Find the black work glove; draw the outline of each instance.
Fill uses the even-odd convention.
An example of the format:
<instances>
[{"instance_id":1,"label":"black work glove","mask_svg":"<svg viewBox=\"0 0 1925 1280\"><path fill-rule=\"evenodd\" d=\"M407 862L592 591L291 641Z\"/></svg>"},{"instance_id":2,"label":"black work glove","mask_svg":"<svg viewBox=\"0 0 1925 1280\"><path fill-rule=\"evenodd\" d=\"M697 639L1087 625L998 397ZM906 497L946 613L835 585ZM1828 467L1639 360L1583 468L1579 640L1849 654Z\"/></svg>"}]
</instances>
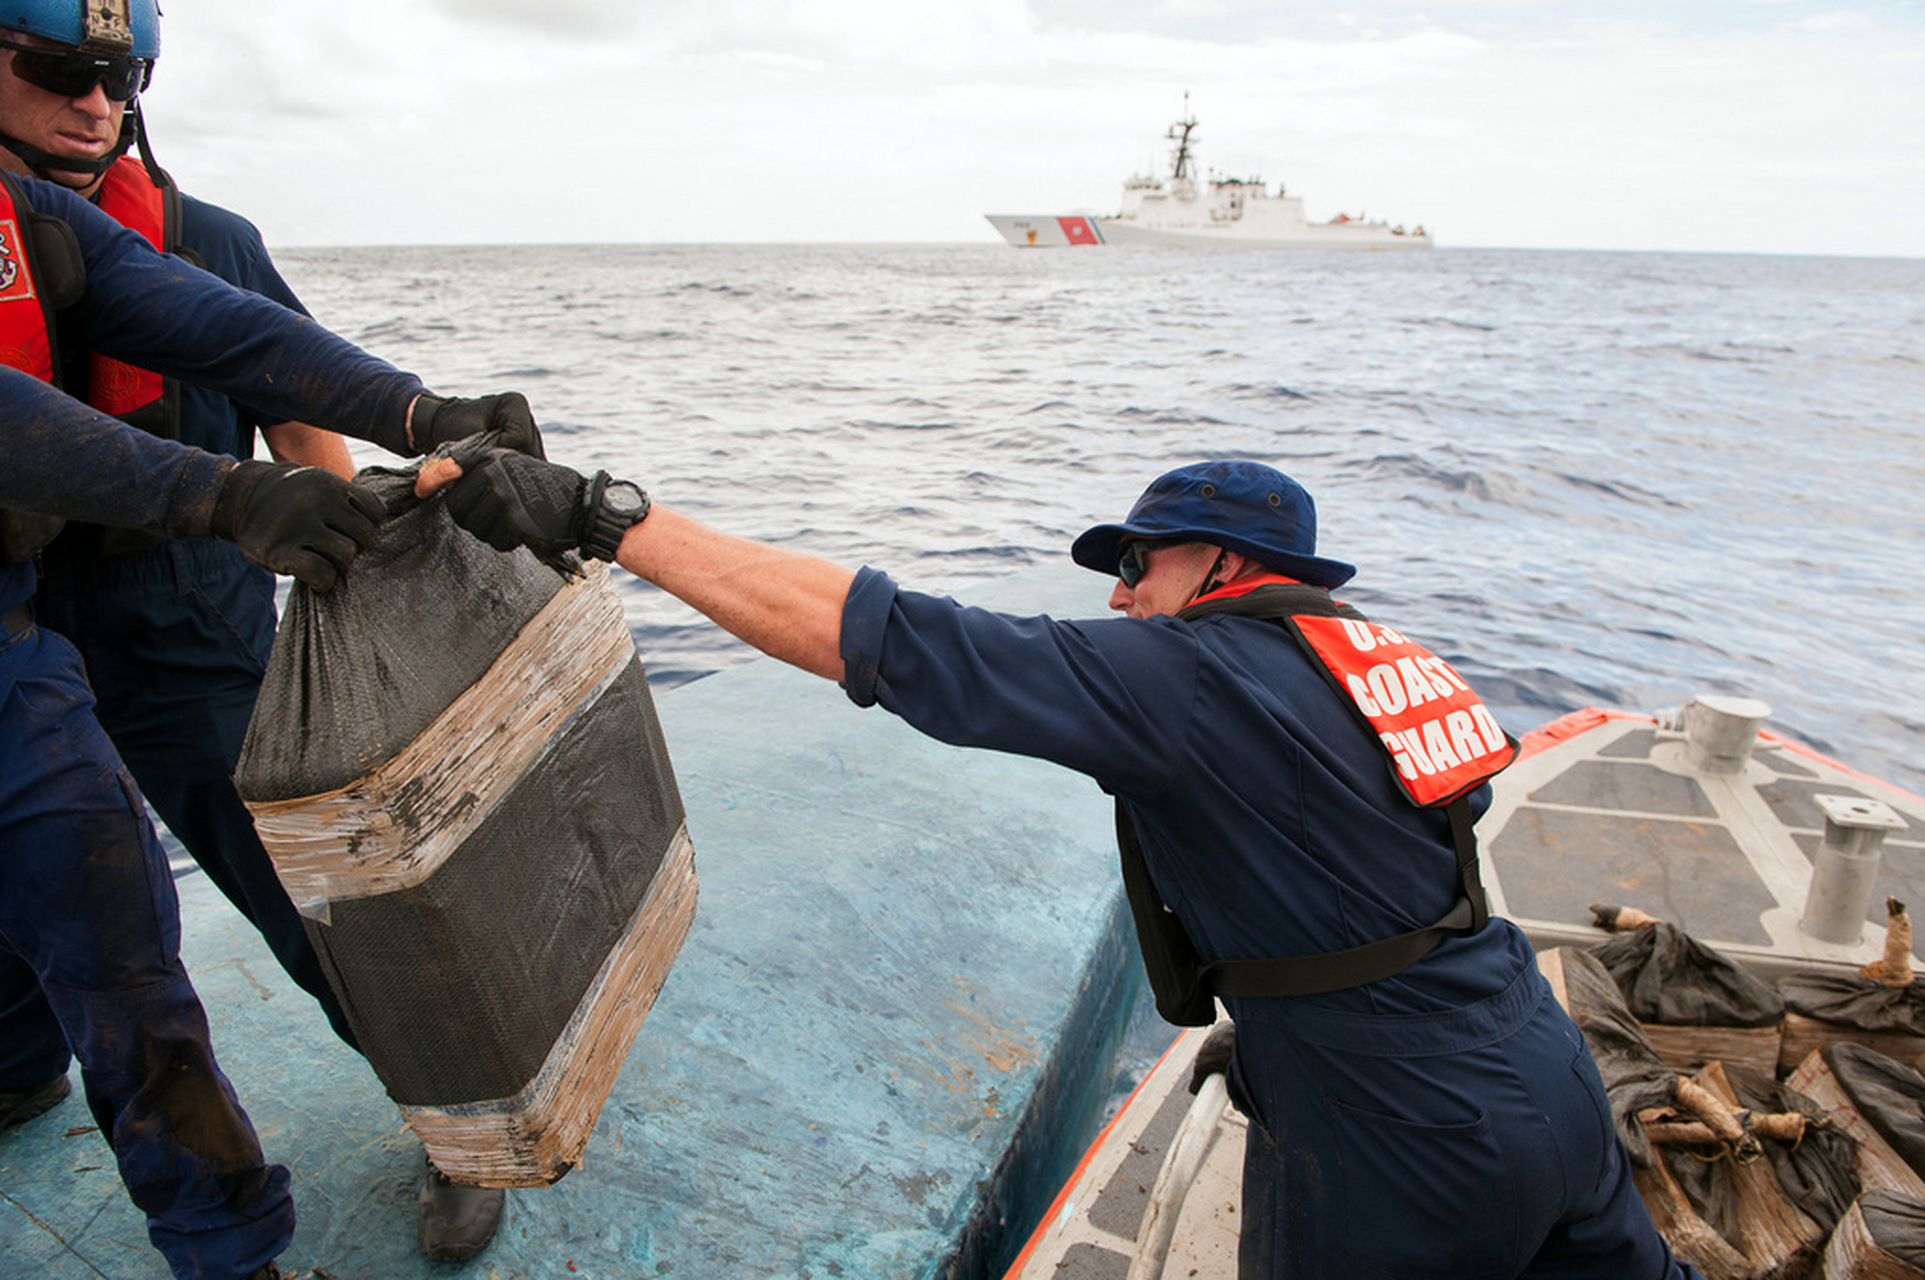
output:
<instances>
[{"instance_id":1,"label":"black work glove","mask_svg":"<svg viewBox=\"0 0 1925 1280\"><path fill-rule=\"evenodd\" d=\"M583 497L587 479L573 469L502 448L490 448L477 444L455 448L450 454L461 466L463 475L446 490L447 509L457 524L501 552L524 546L545 557L577 549L584 535L587 514Z\"/></svg>"},{"instance_id":2,"label":"black work glove","mask_svg":"<svg viewBox=\"0 0 1925 1280\"><path fill-rule=\"evenodd\" d=\"M1188 1086L1189 1093L1196 1095L1209 1075L1219 1073L1227 1076L1233 1054L1234 1038L1234 1023L1226 1021L1213 1027L1198 1050Z\"/></svg>"},{"instance_id":3,"label":"black work glove","mask_svg":"<svg viewBox=\"0 0 1925 1280\"><path fill-rule=\"evenodd\" d=\"M444 398L428 394L419 395L413 406L409 429L414 446L422 454L432 453L438 446L459 441L483 431L498 432L493 442L540 460L546 456L531 408L523 394L511 392L475 398Z\"/></svg>"},{"instance_id":4,"label":"black work glove","mask_svg":"<svg viewBox=\"0 0 1925 1280\"><path fill-rule=\"evenodd\" d=\"M247 558L273 571L291 575L314 590L329 591L372 537L387 513L381 500L370 490L318 467L244 459L228 471L209 522L213 536L235 543Z\"/></svg>"}]
</instances>

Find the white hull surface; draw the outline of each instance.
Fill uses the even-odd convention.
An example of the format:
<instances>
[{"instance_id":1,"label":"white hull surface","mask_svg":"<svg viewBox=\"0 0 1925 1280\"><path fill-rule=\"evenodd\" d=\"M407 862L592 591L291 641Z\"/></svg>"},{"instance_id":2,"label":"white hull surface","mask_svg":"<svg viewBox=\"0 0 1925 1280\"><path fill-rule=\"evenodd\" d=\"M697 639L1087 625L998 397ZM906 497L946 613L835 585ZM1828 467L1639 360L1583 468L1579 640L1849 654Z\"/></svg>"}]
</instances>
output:
<instances>
[{"instance_id":1,"label":"white hull surface","mask_svg":"<svg viewBox=\"0 0 1925 1280\"><path fill-rule=\"evenodd\" d=\"M1297 227L1273 226L1267 228L1217 224L1196 227L1158 226L1116 216L991 215L984 215L1011 246L1036 248L1138 244L1184 247L1277 250L1356 250L1403 251L1432 249L1434 240L1425 232L1398 232L1382 222L1315 223L1301 222Z\"/></svg>"},{"instance_id":2,"label":"white hull surface","mask_svg":"<svg viewBox=\"0 0 1925 1280\"><path fill-rule=\"evenodd\" d=\"M1196 122L1186 116L1167 135L1176 145L1168 178L1134 176L1125 181L1120 212L1111 216L986 214L1006 242L1017 247L1066 247L1129 244L1281 250L1423 250L1433 247L1432 237L1420 226L1407 232L1403 226L1340 215L1324 223L1308 220L1300 198L1285 194L1280 185L1275 195L1259 180L1196 176L1192 137Z\"/></svg>"}]
</instances>

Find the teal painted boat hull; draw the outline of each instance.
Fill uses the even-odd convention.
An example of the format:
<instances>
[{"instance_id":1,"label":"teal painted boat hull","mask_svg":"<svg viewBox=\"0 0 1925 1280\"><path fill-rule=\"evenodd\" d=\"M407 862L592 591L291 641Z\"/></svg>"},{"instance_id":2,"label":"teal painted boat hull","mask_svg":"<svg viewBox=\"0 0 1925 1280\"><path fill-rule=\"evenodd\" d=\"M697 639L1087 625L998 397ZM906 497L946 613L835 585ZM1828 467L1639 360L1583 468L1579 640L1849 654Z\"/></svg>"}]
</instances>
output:
<instances>
[{"instance_id":1,"label":"teal painted boat hull","mask_svg":"<svg viewBox=\"0 0 1925 1280\"><path fill-rule=\"evenodd\" d=\"M315 1005L284 978L249 927L198 874L180 881L187 963L209 1011L217 1052L260 1131L269 1156L292 1169L300 1228L281 1264L290 1275L382 1280L422 1277L933 1277L999 1275L1093 1132L1113 1079L1116 1047L1142 980L1116 867L1109 802L1092 783L1048 764L934 744L879 709L857 709L830 683L759 660L656 696L694 840L701 895L695 925L602 1113L582 1166L551 1188L512 1191L497 1241L471 1264L429 1263L413 1243L421 1151L363 1061L332 1038ZM76 1096L0 1139L0 1249L8 1273L58 1280L164 1280L99 1133ZM1100 613L1102 583L1061 565L989 585L980 602L1017 612Z\"/></svg>"}]
</instances>

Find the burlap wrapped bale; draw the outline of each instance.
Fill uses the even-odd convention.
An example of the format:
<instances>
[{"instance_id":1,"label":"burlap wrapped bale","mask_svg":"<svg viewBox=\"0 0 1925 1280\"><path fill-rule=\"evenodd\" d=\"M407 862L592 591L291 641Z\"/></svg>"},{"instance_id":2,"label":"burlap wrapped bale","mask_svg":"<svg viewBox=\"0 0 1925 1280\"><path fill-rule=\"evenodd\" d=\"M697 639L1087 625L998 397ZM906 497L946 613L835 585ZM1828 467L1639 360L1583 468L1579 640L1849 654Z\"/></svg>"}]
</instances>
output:
<instances>
[{"instance_id":1,"label":"burlap wrapped bale","mask_svg":"<svg viewBox=\"0 0 1925 1280\"><path fill-rule=\"evenodd\" d=\"M1825 1254L1824 1280L1925 1280L1925 1203L1887 1190L1870 1190L1853 1207L1834 1234Z\"/></svg>"},{"instance_id":2,"label":"burlap wrapped bale","mask_svg":"<svg viewBox=\"0 0 1925 1280\"><path fill-rule=\"evenodd\" d=\"M1760 1138L1722 1064L1713 1062L1694 1076L1691 1083L1726 1104L1746 1134L1743 1143L1704 1147L1662 1146L1661 1159L1699 1217L1745 1258L1744 1276L1754 1280L1790 1280L1804 1275L1820 1253L1829 1228L1802 1207L1780 1180L1780 1161L1762 1157L1778 1142ZM1847 1139L1842 1170L1832 1162L1841 1155L1836 1150L1818 1155L1817 1164L1827 1166L1819 1182L1819 1198L1828 1206L1841 1178L1850 1183L1851 1150ZM1810 1193L1815 1185L1802 1177L1796 1190ZM1847 1205L1858 1189L1852 1184L1844 1201Z\"/></svg>"},{"instance_id":3,"label":"burlap wrapped bale","mask_svg":"<svg viewBox=\"0 0 1925 1280\"><path fill-rule=\"evenodd\" d=\"M1862 1045L1838 1042L1827 1049L1824 1055L1832 1073L1858 1111L1915 1173L1925 1179L1925 1077L1905 1064Z\"/></svg>"},{"instance_id":4,"label":"burlap wrapped bale","mask_svg":"<svg viewBox=\"0 0 1925 1280\"><path fill-rule=\"evenodd\" d=\"M1667 1106L1674 1100L1677 1074L1658 1057L1609 972L1595 956L1579 948L1560 948L1540 954L1539 961L1559 998L1581 1030L1605 1085L1614 1124L1631 1160L1633 1181L1654 1223L1680 1258L1692 1264L1709 1280L1750 1280L1754 1269L1740 1250L1718 1233L1697 1211L1645 1134L1639 1113Z\"/></svg>"},{"instance_id":5,"label":"burlap wrapped bale","mask_svg":"<svg viewBox=\"0 0 1925 1280\"><path fill-rule=\"evenodd\" d=\"M1863 1190L1856 1169L1856 1144L1844 1129L1832 1123L1824 1107L1803 1093L1765 1073L1726 1064L1726 1078L1739 1105L1757 1124L1760 1117L1798 1115L1807 1121L1795 1140L1763 1140L1760 1144L1764 1157L1768 1160L1787 1199L1828 1234Z\"/></svg>"},{"instance_id":6,"label":"burlap wrapped bale","mask_svg":"<svg viewBox=\"0 0 1925 1280\"><path fill-rule=\"evenodd\" d=\"M1805 1054L1841 1042L1866 1044L1889 1056L1911 1063L1925 1057L1925 978L1899 987L1851 973L1801 971L1782 976L1777 984L1786 1008L1781 1051L1781 1066L1802 1061Z\"/></svg>"},{"instance_id":7,"label":"burlap wrapped bale","mask_svg":"<svg viewBox=\"0 0 1925 1280\"><path fill-rule=\"evenodd\" d=\"M1548 954L1557 958L1553 986L1582 1031L1606 1085L1614 1120L1633 1163L1633 1178L1648 1211L1677 1254L1714 1280L1788 1280L1812 1263L1828 1230L1858 1193L1852 1140L1831 1128L1820 1106L1763 1074L1712 1062L1688 1082L1658 1056L1612 975L1594 952L1565 948ZM1796 1136L1770 1137L1784 1117Z\"/></svg>"},{"instance_id":8,"label":"burlap wrapped bale","mask_svg":"<svg viewBox=\"0 0 1925 1280\"><path fill-rule=\"evenodd\" d=\"M1666 921L1619 935L1590 948L1615 979L1631 1012L1643 1023L1686 1026L1771 1027L1782 1019L1785 1004L1771 985L1743 971L1727 957Z\"/></svg>"},{"instance_id":9,"label":"burlap wrapped bale","mask_svg":"<svg viewBox=\"0 0 1925 1280\"><path fill-rule=\"evenodd\" d=\"M1921 1274L1925 1274L1925 1204L1885 1191L1867 1193L1859 1206L1869 1234L1881 1252Z\"/></svg>"},{"instance_id":10,"label":"burlap wrapped bale","mask_svg":"<svg viewBox=\"0 0 1925 1280\"><path fill-rule=\"evenodd\" d=\"M1681 1072L1690 1073L1713 1061L1774 1072L1781 1054L1782 1002L1774 988L1742 970L1724 955L1667 922L1659 921L1613 937L1591 949L1618 984L1630 1009L1640 1021L1653 1048L1666 1063Z\"/></svg>"},{"instance_id":11,"label":"burlap wrapped bale","mask_svg":"<svg viewBox=\"0 0 1925 1280\"><path fill-rule=\"evenodd\" d=\"M381 494L392 514L341 584L325 596L294 588L237 771L237 782L368 1059L441 1170L461 1180L501 1186L550 1183L578 1163L597 1115L691 922L697 891L684 814L643 671L605 570L569 580L524 551L501 555L453 526L440 500L414 500L411 472L365 471L360 478Z\"/></svg>"},{"instance_id":12,"label":"burlap wrapped bale","mask_svg":"<svg viewBox=\"0 0 1925 1280\"><path fill-rule=\"evenodd\" d=\"M1803 1015L1860 1031L1889 1031L1913 1037L1925 1048L1925 979L1904 988L1894 988L1849 974L1801 972L1781 977L1778 986L1787 1008Z\"/></svg>"}]
</instances>

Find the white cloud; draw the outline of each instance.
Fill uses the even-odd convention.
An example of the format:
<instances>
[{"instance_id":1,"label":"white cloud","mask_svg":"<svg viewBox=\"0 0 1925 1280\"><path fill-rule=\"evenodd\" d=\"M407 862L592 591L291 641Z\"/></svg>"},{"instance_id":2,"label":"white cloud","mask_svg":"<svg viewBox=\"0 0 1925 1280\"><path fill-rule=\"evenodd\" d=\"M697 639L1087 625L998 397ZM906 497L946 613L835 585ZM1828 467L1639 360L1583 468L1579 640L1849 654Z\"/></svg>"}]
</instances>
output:
<instances>
[{"instance_id":1,"label":"white cloud","mask_svg":"<svg viewBox=\"0 0 1925 1280\"><path fill-rule=\"evenodd\" d=\"M886 0L670 0L645 7L607 0L344 0L326 8L270 0L168 0L163 61L147 106L159 154L188 187L254 217L276 243L565 240L990 240L980 213L1110 208L1125 172L1164 164L1163 129L1191 90L1207 166L1289 182L1317 215L1358 210L1431 226L1448 243L1916 254L1925 194L1918 130L1925 66L1918 14L1890 1L1840 10L1800 0L1692 7L1633 0L1596 13L1500 0L1385 0L1324 11L1229 0L938 0L913 7Z\"/></svg>"}]
</instances>

